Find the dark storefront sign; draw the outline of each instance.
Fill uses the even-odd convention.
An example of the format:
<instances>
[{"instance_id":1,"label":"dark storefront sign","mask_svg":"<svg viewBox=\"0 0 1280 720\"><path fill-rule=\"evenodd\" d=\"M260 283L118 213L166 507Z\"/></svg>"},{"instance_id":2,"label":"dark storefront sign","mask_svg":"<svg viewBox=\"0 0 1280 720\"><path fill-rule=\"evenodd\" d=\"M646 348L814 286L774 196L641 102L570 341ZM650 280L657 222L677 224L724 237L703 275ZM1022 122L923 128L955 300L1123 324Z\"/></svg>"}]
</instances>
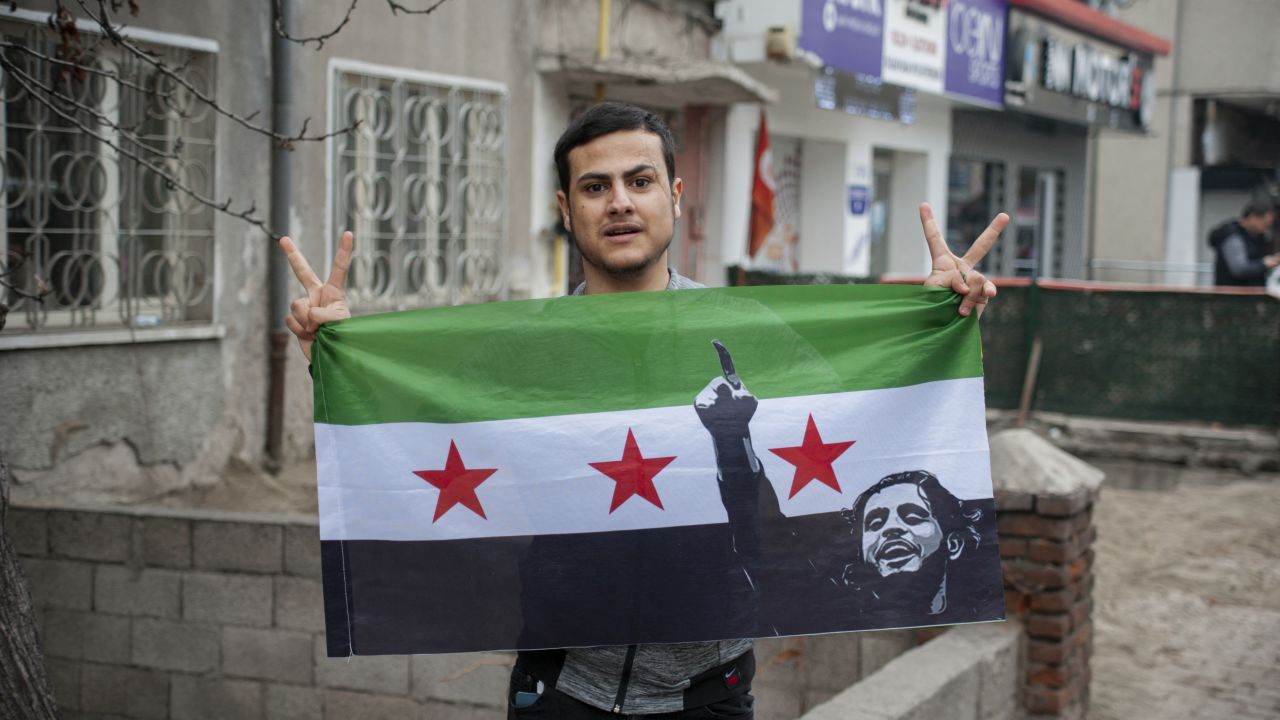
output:
<instances>
[{"instance_id":1,"label":"dark storefront sign","mask_svg":"<svg viewBox=\"0 0 1280 720\"><path fill-rule=\"evenodd\" d=\"M1140 132L1148 130L1154 94L1153 58L1151 54L1123 48L1071 30L1013 7L1009 13L1008 57L1005 79L1005 105L1033 114L1085 125Z\"/></svg>"},{"instance_id":2,"label":"dark storefront sign","mask_svg":"<svg viewBox=\"0 0 1280 720\"><path fill-rule=\"evenodd\" d=\"M896 120L906 124L915 123L916 96L913 90L881 82L877 79L862 75L851 75L826 68L815 80L815 96L818 107L822 109L842 111L851 115L883 120Z\"/></svg>"}]
</instances>

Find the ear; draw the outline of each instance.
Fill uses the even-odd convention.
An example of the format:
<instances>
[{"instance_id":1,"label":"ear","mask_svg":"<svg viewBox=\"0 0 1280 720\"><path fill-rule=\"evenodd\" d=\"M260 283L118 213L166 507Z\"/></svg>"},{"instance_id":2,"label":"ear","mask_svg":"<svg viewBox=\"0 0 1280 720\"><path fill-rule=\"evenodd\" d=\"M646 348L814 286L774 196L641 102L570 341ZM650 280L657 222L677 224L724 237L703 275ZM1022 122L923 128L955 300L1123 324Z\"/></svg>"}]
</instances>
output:
<instances>
[{"instance_id":1,"label":"ear","mask_svg":"<svg viewBox=\"0 0 1280 720\"><path fill-rule=\"evenodd\" d=\"M557 191L556 196L560 210L562 214L562 220L566 229L572 232L571 219L571 215L566 194L562 191Z\"/></svg>"},{"instance_id":2,"label":"ear","mask_svg":"<svg viewBox=\"0 0 1280 720\"><path fill-rule=\"evenodd\" d=\"M678 177L673 180L672 187L672 197L674 216L677 219L681 217L680 205L679 205L683 190L683 186L682 179Z\"/></svg>"},{"instance_id":3,"label":"ear","mask_svg":"<svg viewBox=\"0 0 1280 720\"><path fill-rule=\"evenodd\" d=\"M961 555L965 547L965 538L963 532L950 532L946 539L946 549L950 560L957 560Z\"/></svg>"}]
</instances>

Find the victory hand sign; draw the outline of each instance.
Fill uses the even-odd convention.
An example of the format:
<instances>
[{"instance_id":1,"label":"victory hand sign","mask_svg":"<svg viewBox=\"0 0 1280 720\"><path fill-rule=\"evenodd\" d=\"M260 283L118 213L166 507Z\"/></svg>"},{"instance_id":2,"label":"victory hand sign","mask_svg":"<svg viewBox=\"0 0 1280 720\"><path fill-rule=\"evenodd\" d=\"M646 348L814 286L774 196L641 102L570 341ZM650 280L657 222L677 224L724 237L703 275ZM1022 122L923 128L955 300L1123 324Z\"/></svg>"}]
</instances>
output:
<instances>
[{"instance_id":1,"label":"victory hand sign","mask_svg":"<svg viewBox=\"0 0 1280 720\"><path fill-rule=\"evenodd\" d=\"M968 316L976 305L980 316L988 300L997 294L996 286L974 268L986 255L1009 222L1009 215L1000 212L961 258L951 252L935 221L930 206L923 202L919 209L920 218L932 261L932 268L924 286L949 287L955 292L964 296L958 311L961 316Z\"/></svg>"},{"instance_id":2,"label":"victory hand sign","mask_svg":"<svg viewBox=\"0 0 1280 720\"><path fill-rule=\"evenodd\" d=\"M324 323L351 317L345 296L345 285L353 247L353 235L349 231L342 234L338 250L334 259L330 276L326 282L322 283L296 245L289 237L282 237L278 243L285 254L296 277L308 295L294 300L290 306L290 314L285 317L286 326L298 339L301 350L307 360L311 361L311 348L317 329Z\"/></svg>"}]
</instances>

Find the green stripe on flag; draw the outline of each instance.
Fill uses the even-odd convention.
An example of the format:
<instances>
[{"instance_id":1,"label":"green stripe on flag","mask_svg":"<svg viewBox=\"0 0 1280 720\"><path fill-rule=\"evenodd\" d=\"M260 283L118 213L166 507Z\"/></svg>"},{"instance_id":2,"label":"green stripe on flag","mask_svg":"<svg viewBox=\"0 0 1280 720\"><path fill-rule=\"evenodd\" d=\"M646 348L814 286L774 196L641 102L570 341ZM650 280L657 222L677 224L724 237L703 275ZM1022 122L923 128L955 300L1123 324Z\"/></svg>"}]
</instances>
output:
<instances>
[{"instance_id":1,"label":"green stripe on flag","mask_svg":"<svg viewBox=\"0 0 1280 720\"><path fill-rule=\"evenodd\" d=\"M445 307L354 318L322 327L313 349L316 422L350 425L396 422L462 422L687 405L721 369L710 339L717 338L729 349L742 382L760 399L913 385L931 381L982 376L981 353L977 320L956 315L960 298L949 290L901 285L840 285L755 287L616 294Z\"/></svg>"}]
</instances>

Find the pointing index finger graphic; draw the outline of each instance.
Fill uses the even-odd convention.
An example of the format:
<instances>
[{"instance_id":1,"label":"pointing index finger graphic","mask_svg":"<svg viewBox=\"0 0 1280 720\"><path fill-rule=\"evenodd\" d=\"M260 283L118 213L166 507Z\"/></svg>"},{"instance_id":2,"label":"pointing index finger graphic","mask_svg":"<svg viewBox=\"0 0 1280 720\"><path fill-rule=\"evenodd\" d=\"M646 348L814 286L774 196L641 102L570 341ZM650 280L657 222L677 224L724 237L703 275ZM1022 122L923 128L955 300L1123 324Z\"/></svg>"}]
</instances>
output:
<instances>
[{"instance_id":1,"label":"pointing index finger graphic","mask_svg":"<svg viewBox=\"0 0 1280 720\"><path fill-rule=\"evenodd\" d=\"M718 354L720 363L724 377L735 390L742 387L741 381L736 372L731 355L722 343L717 339L713 339L712 343Z\"/></svg>"}]
</instances>

